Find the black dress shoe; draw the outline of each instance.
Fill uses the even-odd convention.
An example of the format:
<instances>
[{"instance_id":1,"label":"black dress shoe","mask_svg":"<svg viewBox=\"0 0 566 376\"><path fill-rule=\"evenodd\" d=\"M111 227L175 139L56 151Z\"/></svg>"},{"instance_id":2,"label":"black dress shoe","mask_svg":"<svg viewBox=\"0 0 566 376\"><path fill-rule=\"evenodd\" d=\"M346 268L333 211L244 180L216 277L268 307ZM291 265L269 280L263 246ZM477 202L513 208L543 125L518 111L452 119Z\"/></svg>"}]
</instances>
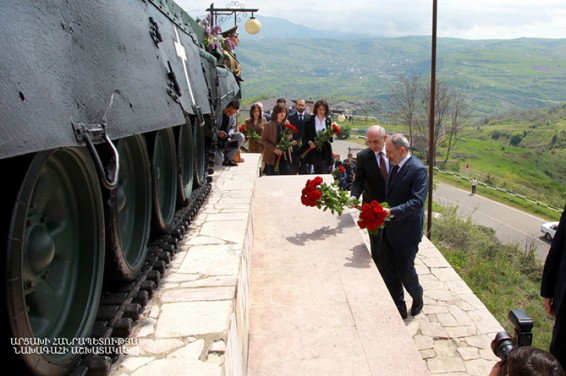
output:
<instances>
[{"instance_id":1,"label":"black dress shoe","mask_svg":"<svg viewBox=\"0 0 566 376\"><path fill-rule=\"evenodd\" d=\"M404 304L401 306L397 306L397 308L403 320L407 319L408 315L406 305Z\"/></svg>"},{"instance_id":2,"label":"black dress shoe","mask_svg":"<svg viewBox=\"0 0 566 376\"><path fill-rule=\"evenodd\" d=\"M221 164L224 166L237 166L238 164L232 160L226 160Z\"/></svg>"},{"instance_id":3,"label":"black dress shoe","mask_svg":"<svg viewBox=\"0 0 566 376\"><path fill-rule=\"evenodd\" d=\"M411 309L411 315L414 316L415 316L421 313L422 310L424 305L423 298L421 297L413 300L412 306Z\"/></svg>"}]
</instances>

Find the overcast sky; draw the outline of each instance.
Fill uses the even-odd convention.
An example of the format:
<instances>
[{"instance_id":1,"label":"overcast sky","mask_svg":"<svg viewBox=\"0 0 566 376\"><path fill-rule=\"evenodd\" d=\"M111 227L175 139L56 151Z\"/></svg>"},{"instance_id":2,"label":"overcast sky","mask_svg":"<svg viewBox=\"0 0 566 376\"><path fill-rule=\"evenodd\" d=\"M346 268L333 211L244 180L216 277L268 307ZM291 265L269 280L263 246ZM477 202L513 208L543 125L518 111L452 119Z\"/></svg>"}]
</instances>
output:
<instances>
[{"instance_id":1,"label":"overcast sky","mask_svg":"<svg viewBox=\"0 0 566 376\"><path fill-rule=\"evenodd\" d=\"M345 32L366 33L370 36L394 37L416 35L432 35L432 8L433 0L351 0L330 2L326 0L244 0L245 8L259 8L259 15L281 18L319 30L327 31L334 30ZM451 37L469 39L507 39L524 37L539 38L566 38L566 0L438 0L437 36L442 37ZM176 0L192 17L204 16L212 1L194 0ZM213 4L218 8L225 7L234 1L227 0Z\"/></svg>"}]
</instances>

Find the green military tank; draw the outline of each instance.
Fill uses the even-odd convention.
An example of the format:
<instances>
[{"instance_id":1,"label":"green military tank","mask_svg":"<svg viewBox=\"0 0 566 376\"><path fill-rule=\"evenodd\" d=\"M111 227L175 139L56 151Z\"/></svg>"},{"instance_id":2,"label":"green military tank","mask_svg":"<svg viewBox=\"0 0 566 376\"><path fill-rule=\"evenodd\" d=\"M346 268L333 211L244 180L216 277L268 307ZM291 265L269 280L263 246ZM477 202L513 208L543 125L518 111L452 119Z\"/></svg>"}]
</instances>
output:
<instances>
[{"instance_id":1,"label":"green military tank","mask_svg":"<svg viewBox=\"0 0 566 376\"><path fill-rule=\"evenodd\" d=\"M174 228L178 210L189 204L198 190L210 184L211 156L215 146L215 117L240 91L234 76L203 48L203 27L171 0L105 0L89 1L21 0L3 3L0 15L0 72L0 162L4 176L0 229L2 253L2 318L8 337L4 339L10 364L24 371L19 374L68 375L85 361L84 351L73 351L96 343L92 338L102 338L98 328L102 292L114 285L134 284L147 266L148 243L152 237L170 233ZM105 326L110 327L118 320L106 319Z\"/></svg>"}]
</instances>

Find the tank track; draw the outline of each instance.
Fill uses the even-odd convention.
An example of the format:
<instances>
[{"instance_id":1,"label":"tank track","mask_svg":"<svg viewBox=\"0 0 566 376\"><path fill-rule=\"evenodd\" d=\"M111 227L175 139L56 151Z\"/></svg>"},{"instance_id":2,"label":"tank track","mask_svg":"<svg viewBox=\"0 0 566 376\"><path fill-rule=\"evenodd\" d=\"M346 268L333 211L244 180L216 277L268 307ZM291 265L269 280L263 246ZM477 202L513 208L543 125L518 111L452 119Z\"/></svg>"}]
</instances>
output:
<instances>
[{"instance_id":1,"label":"tank track","mask_svg":"<svg viewBox=\"0 0 566 376\"><path fill-rule=\"evenodd\" d=\"M141 274L135 281L111 286L105 286L101 298L96 320L91 338L86 340L95 345L94 347L104 354L89 354L84 356L70 375L75 376L105 376L110 374L111 364L119 358L121 351L121 346L130 335L144 308L147 305L172 259L177 251L179 242L187 232L189 225L196 215L207 197L211 189L210 177L207 183L193 191L188 204L177 211L171 230L167 233L150 239L148 246L148 254Z\"/></svg>"}]
</instances>

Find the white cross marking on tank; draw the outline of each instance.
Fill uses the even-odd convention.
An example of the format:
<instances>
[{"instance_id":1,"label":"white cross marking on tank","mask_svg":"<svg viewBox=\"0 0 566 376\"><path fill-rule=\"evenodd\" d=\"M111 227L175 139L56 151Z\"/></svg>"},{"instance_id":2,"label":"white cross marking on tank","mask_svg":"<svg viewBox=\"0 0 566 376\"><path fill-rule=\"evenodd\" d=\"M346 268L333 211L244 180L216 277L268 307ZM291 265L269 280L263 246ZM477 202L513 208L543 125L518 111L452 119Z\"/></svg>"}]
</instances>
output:
<instances>
[{"instance_id":1,"label":"white cross marking on tank","mask_svg":"<svg viewBox=\"0 0 566 376\"><path fill-rule=\"evenodd\" d=\"M179 57L181 58L185 77L192 104L193 104L194 106L195 102L191 86L188 75L187 68L186 64L187 58L186 52L184 46L180 43L180 39L178 34L177 27L174 26L174 28L176 39L174 43L176 52Z\"/></svg>"}]
</instances>

